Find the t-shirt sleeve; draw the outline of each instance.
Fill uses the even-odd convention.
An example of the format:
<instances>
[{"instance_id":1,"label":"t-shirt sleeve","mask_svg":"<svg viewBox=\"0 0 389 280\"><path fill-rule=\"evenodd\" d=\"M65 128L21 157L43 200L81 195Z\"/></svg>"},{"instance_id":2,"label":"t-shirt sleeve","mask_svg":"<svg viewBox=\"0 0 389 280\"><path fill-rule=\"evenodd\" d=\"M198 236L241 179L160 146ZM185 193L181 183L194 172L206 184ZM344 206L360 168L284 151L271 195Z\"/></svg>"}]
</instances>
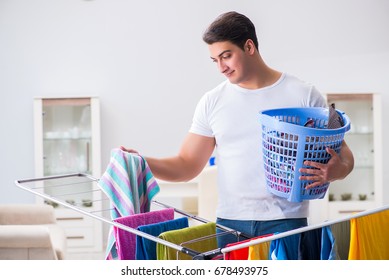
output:
<instances>
[{"instance_id":1,"label":"t-shirt sleeve","mask_svg":"<svg viewBox=\"0 0 389 280\"><path fill-rule=\"evenodd\" d=\"M207 95L204 95L200 100L197 105L194 114L189 132L196 134L203 135L201 136L213 137L213 133L209 123L209 111L208 107L209 105L207 101L208 99Z\"/></svg>"},{"instance_id":2,"label":"t-shirt sleeve","mask_svg":"<svg viewBox=\"0 0 389 280\"><path fill-rule=\"evenodd\" d=\"M325 98L321 92L314 86L312 86L310 91L309 102L310 102L309 106L316 107L327 107L327 103Z\"/></svg>"}]
</instances>

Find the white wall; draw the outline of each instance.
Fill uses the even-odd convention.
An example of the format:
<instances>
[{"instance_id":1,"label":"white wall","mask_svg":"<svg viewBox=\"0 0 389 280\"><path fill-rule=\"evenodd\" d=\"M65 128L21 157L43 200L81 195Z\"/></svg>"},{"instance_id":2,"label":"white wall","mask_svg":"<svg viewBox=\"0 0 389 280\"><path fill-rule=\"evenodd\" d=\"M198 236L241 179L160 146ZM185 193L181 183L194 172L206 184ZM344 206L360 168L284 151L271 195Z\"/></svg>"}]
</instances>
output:
<instances>
[{"instance_id":1,"label":"white wall","mask_svg":"<svg viewBox=\"0 0 389 280\"><path fill-rule=\"evenodd\" d=\"M209 58L207 47L201 40L202 33L208 24L220 13L230 10L236 10L249 16L256 25L262 53L269 65L283 71L287 71L315 84L322 92L380 92L383 96L383 119L388 119L389 97L389 39L388 35L389 17L389 1L383 0L294 0L250 0L231 1L221 0L162 1L158 0L141 1L109 0L84 1L80 0L0 0L0 89L1 99L0 122L0 170L1 174L0 203L33 202L34 196L15 187L13 180L34 177L33 124L33 96L55 97L92 95L101 97L102 152L102 171L108 162L110 149L122 144L137 149L144 155L165 156L176 152L189 127L196 102L204 92L216 85L222 78ZM383 127L384 144L388 137L388 129ZM388 163L384 162L383 171L388 170ZM389 203L389 193L385 191L386 202ZM388 180L389 174L383 174L384 182ZM384 158L389 152L384 146Z\"/></svg>"}]
</instances>

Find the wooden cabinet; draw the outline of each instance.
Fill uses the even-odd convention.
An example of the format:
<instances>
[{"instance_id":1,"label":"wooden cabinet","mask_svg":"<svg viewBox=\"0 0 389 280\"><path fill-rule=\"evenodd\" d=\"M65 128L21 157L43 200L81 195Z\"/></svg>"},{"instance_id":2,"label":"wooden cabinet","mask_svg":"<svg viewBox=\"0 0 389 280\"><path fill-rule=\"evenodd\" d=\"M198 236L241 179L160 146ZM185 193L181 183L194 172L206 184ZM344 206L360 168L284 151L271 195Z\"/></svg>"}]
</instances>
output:
<instances>
[{"instance_id":1,"label":"wooden cabinet","mask_svg":"<svg viewBox=\"0 0 389 280\"><path fill-rule=\"evenodd\" d=\"M94 97L86 97L82 98L34 98L35 175L37 178L77 173L84 173L89 174L96 178L100 177L100 126L99 99ZM94 252L103 250L102 226L101 222L74 210L54 203L37 196L37 202L50 204L54 206L58 223L63 226L67 235L67 246L69 252L82 252L87 251ZM84 182L68 181L62 184L49 181L42 181L40 190L50 196L58 198L86 211L101 211L101 193L91 191L94 187L92 181Z\"/></svg>"}]
</instances>

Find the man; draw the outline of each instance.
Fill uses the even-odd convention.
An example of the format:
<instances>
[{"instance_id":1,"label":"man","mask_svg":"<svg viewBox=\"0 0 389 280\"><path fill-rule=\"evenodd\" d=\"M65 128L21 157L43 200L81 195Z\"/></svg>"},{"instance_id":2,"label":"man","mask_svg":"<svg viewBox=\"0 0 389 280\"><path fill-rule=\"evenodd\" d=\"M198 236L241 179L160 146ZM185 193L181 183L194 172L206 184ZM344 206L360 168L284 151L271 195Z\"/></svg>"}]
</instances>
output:
<instances>
[{"instance_id":1,"label":"man","mask_svg":"<svg viewBox=\"0 0 389 280\"><path fill-rule=\"evenodd\" d=\"M259 53L257 39L254 25L247 17L235 12L229 12L219 16L208 28L202 38L208 45L211 58L221 72L227 79L215 88L204 95L198 103L190 130L176 156L161 159L145 157L155 177L168 181L185 181L191 179L200 173L216 147L218 171L218 188L219 200L217 210L217 223L244 233L250 236L258 236L266 234L285 231L307 225L308 202L294 203L273 195L266 190L261 151L261 136L259 114L261 110L286 107L326 107L326 101L317 89L286 73L282 73L267 66ZM346 177L352 171L354 162L352 152L344 142L340 154L331 149L326 150L332 155L328 164L305 162L306 166L315 167L301 169L300 173L306 173L300 180L313 180L309 188ZM236 240L221 236L218 241L220 248ZM122 147L125 151L134 151Z\"/></svg>"}]
</instances>

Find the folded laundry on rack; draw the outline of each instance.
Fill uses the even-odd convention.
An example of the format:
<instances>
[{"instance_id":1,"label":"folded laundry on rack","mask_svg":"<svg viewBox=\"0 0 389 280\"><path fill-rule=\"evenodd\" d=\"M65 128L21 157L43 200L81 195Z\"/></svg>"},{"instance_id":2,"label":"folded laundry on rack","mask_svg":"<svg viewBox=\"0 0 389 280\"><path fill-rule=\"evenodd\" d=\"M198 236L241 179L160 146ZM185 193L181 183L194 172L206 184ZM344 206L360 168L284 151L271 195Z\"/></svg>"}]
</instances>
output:
<instances>
[{"instance_id":1,"label":"folded laundry on rack","mask_svg":"<svg viewBox=\"0 0 389 280\"><path fill-rule=\"evenodd\" d=\"M200 253L209 251L217 249L216 232L216 223L212 222L207 222L207 223L196 225L186 228L175 230L168 231L163 233L159 235L159 238L184 247L196 251ZM192 257L160 243L157 243L157 259L160 260L188 260L192 259Z\"/></svg>"},{"instance_id":2,"label":"folded laundry on rack","mask_svg":"<svg viewBox=\"0 0 389 280\"><path fill-rule=\"evenodd\" d=\"M116 222L135 229L142 225L153 224L170 220L174 219L174 208L166 208L168 209L163 209L149 212L131 215L132 216L121 217L114 220ZM135 260L136 244L136 239L137 235L128 231L119 228L114 226L113 229L116 243L116 247L118 259L123 260Z\"/></svg>"},{"instance_id":3,"label":"folded laundry on rack","mask_svg":"<svg viewBox=\"0 0 389 280\"><path fill-rule=\"evenodd\" d=\"M112 149L110 161L105 171L97 184L110 200L112 207L111 214L111 218L114 219L140 213L149 212L152 199L160 190L159 186L152 173L147 163L141 155L125 152L120 149ZM115 239L113 230L111 226L108 238L106 253L106 259L117 259L118 257L115 245Z\"/></svg>"},{"instance_id":4,"label":"folded laundry on rack","mask_svg":"<svg viewBox=\"0 0 389 280\"><path fill-rule=\"evenodd\" d=\"M176 230L189 227L189 222L188 217L175 218L177 219L146 225L140 226L138 228L139 231L144 232L153 236L159 236L161 233L173 230ZM155 241L145 238L141 236L137 235L136 238L136 249L135 260L157 260L157 245Z\"/></svg>"}]
</instances>

